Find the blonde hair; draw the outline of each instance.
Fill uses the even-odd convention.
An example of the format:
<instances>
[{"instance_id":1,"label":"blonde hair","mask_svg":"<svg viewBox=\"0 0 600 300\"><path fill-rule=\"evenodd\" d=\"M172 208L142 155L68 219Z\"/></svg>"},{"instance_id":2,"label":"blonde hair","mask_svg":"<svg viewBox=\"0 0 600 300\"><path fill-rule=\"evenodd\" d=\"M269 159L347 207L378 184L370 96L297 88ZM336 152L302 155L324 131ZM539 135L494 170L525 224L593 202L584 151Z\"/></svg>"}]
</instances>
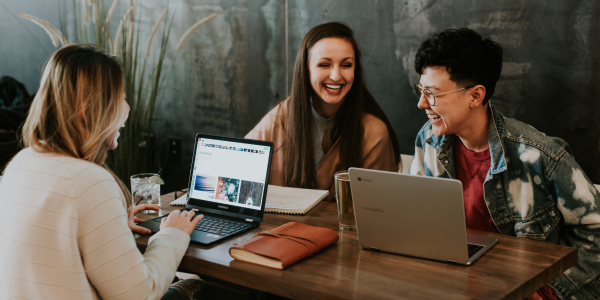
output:
<instances>
[{"instance_id":1,"label":"blonde hair","mask_svg":"<svg viewBox=\"0 0 600 300\"><path fill-rule=\"evenodd\" d=\"M45 67L39 89L31 105L22 133L23 144L41 153L56 153L81 159L97 164L110 172L120 186L125 198L125 206L128 210L131 206L131 196L125 184L106 166L105 161L109 149L108 138L122 125L123 107L120 100L123 94L123 72L118 62L93 45L73 44L60 49L52 55Z\"/></svg>"}]
</instances>

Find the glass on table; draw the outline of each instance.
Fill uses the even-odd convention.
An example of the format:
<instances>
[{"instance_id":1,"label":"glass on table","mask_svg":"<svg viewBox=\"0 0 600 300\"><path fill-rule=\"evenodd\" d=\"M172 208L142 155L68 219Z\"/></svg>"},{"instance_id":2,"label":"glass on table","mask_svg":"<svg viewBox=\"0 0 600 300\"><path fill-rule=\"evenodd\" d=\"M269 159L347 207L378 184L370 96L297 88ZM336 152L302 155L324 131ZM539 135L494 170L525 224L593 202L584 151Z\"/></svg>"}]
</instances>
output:
<instances>
[{"instance_id":1,"label":"glass on table","mask_svg":"<svg viewBox=\"0 0 600 300\"><path fill-rule=\"evenodd\" d=\"M155 204L160 206L160 185L164 183L158 174L154 173L141 173L143 174L131 175L131 182L132 202L133 206L144 204ZM144 210L139 213L147 214L156 212L152 210Z\"/></svg>"},{"instance_id":2,"label":"glass on table","mask_svg":"<svg viewBox=\"0 0 600 300\"><path fill-rule=\"evenodd\" d=\"M344 171L339 171L334 174L334 180L336 196L336 200L338 212L339 224L341 230L356 230L356 222L354 212L353 202L352 195L350 187L350 180L348 170Z\"/></svg>"}]
</instances>

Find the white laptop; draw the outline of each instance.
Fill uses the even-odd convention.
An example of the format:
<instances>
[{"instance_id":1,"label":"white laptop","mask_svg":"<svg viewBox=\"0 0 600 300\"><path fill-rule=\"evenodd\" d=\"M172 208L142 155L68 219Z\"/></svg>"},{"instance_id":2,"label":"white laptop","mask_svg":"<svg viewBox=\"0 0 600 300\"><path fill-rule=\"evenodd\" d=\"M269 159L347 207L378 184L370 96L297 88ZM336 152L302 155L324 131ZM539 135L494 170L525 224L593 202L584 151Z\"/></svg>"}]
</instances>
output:
<instances>
[{"instance_id":1,"label":"white laptop","mask_svg":"<svg viewBox=\"0 0 600 300\"><path fill-rule=\"evenodd\" d=\"M459 180L438 178L356 168L350 168L349 172L360 246L364 248L465 265L470 265L499 241L495 238L483 236L466 234L466 229L462 185Z\"/></svg>"}]
</instances>

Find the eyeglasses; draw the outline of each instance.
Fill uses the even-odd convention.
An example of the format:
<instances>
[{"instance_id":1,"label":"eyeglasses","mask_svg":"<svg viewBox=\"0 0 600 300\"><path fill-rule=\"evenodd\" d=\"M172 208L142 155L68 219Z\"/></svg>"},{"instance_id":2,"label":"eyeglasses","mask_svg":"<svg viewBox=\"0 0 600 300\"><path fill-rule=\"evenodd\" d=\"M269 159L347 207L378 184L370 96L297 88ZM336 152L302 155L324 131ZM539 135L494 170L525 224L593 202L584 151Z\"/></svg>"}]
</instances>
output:
<instances>
[{"instance_id":1,"label":"eyeglasses","mask_svg":"<svg viewBox=\"0 0 600 300\"><path fill-rule=\"evenodd\" d=\"M437 94L432 93L429 89L425 88L424 88L418 84L413 86L415 87L414 88L416 93L419 98L420 99L423 95L431 107L432 106L434 106L436 102L436 97L442 95L475 87L476 86L470 86L459 89L454 90Z\"/></svg>"}]
</instances>

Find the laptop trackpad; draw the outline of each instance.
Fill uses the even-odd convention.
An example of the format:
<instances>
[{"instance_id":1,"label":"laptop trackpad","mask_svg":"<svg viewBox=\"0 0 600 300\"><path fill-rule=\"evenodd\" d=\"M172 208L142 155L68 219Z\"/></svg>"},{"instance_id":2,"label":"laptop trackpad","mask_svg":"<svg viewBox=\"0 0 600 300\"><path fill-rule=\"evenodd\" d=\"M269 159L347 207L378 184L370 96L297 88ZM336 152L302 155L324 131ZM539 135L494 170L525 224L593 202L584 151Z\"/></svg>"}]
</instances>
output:
<instances>
[{"instance_id":1,"label":"laptop trackpad","mask_svg":"<svg viewBox=\"0 0 600 300\"><path fill-rule=\"evenodd\" d=\"M477 235L467 234L467 243L472 244L480 245L486 247L490 247L494 245L498 240L496 238L484 236Z\"/></svg>"},{"instance_id":2,"label":"laptop trackpad","mask_svg":"<svg viewBox=\"0 0 600 300\"><path fill-rule=\"evenodd\" d=\"M192 242L207 243L207 244L219 239L223 237L220 235L194 230L191 235L190 237Z\"/></svg>"}]
</instances>

